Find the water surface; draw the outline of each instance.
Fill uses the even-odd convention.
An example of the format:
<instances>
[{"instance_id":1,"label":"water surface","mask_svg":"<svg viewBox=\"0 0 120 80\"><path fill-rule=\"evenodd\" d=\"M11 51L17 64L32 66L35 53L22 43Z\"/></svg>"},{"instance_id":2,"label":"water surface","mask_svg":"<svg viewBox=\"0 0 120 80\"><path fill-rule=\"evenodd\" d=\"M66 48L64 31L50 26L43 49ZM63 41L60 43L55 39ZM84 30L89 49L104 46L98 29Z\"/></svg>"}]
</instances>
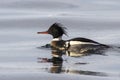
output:
<instances>
[{"instance_id":1,"label":"water surface","mask_svg":"<svg viewBox=\"0 0 120 80\"><path fill-rule=\"evenodd\" d=\"M111 46L120 47L120 4L119 6L120 2L119 0L99 0L101 1L95 0L75 0L77 1L72 0L68 0L64 1L64 0L59 1L53 0L43 0L45 1L39 0L9 0L11 1L3 0L5 1L0 0L0 56L0 79L3 80L27 80L25 79L34 80L39 80L39 79L43 80L47 80L52 79L52 80L71 79L77 80L79 79L88 80L92 79L93 80L119 80L120 78L120 50L117 48L109 50L104 53L107 55L94 55L79 57L72 57L64 55L62 57L64 60L62 64L62 66L54 66L53 63L49 62L38 62L42 60L38 58L52 58L51 49L43 48L37 48L39 47L47 44L51 42L52 37L49 35L38 35L37 32L46 30L50 27L49 26L56 22L62 23L66 28L67 26L67 31L69 36L63 36L63 39L67 40L68 39L76 37L86 37L104 44L110 45ZM60 70L56 72L55 73L56 70Z\"/></svg>"}]
</instances>

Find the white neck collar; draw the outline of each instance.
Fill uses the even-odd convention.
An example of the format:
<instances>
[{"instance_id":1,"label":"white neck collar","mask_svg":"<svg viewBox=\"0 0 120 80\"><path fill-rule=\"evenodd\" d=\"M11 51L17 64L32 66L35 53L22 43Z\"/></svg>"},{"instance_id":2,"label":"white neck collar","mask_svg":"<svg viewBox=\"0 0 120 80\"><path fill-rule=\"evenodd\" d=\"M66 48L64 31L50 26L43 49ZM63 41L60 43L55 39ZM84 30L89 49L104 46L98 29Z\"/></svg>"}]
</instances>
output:
<instances>
[{"instance_id":1,"label":"white neck collar","mask_svg":"<svg viewBox=\"0 0 120 80\"><path fill-rule=\"evenodd\" d=\"M55 38L51 41L59 41L63 39L61 38L60 36L59 38Z\"/></svg>"}]
</instances>

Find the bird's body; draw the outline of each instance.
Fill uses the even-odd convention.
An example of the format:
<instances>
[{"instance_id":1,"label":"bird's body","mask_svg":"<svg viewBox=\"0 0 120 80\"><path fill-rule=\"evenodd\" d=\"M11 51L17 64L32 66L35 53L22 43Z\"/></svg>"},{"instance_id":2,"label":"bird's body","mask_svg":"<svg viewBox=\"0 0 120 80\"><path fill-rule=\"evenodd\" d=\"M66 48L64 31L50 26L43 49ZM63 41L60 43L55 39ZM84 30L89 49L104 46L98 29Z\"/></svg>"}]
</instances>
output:
<instances>
[{"instance_id":1,"label":"bird's body","mask_svg":"<svg viewBox=\"0 0 120 80\"><path fill-rule=\"evenodd\" d=\"M66 34L65 28L61 26L62 25L58 23L54 23L48 30L49 31L42 32L38 32L38 34L51 34L53 36L53 40L52 40L50 45L52 46L50 47L60 50L62 50L73 51L71 52L75 51L73 52L86 53L90 53L88 52L93 53L95 52L93 51L98 51L98 53L101 49L102 50L109 48L109 46L99 43L90 39L79 37L67 40L62 40L62 38L63 34L67 35Z\"/></svg>"}]
</instances>

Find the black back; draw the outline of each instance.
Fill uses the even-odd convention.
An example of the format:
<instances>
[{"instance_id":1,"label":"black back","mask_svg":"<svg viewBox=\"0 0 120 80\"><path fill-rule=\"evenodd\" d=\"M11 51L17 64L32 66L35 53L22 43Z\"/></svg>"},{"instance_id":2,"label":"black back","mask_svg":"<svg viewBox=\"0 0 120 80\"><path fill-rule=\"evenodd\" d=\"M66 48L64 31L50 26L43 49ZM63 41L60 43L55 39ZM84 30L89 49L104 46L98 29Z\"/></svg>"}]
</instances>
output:
<instances>
[{"instance_id":1,"label":"black back","mask_svg":"<svg viewBox=\"0 0 120 80\"><path fill-rule=\"evenodd\" d=\"M67 41L76 41L87 42L99 44L101 44L97 42L90 39L78 37L79 38L74 38Z\"/></svg>"}]
</instances>

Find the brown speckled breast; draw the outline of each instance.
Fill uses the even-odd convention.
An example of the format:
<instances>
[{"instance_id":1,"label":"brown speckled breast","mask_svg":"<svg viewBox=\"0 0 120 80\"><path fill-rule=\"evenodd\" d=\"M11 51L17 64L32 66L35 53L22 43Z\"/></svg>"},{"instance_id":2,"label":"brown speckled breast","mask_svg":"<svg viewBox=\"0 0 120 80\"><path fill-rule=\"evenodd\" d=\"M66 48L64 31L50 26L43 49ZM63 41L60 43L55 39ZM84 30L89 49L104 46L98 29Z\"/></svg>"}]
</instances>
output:
<instances>
[{"instance_id":1,"label":"brown speckled breast","mask_svg":"<svg viewBox=\"0 0 120 80\"><path fill-rule=\"evenodd\" d=\"M59 41L52 41L51 44L52 48L58 49L61 50L65 50L65 41L61 40Z\"/></svg>"}]
</instances>

